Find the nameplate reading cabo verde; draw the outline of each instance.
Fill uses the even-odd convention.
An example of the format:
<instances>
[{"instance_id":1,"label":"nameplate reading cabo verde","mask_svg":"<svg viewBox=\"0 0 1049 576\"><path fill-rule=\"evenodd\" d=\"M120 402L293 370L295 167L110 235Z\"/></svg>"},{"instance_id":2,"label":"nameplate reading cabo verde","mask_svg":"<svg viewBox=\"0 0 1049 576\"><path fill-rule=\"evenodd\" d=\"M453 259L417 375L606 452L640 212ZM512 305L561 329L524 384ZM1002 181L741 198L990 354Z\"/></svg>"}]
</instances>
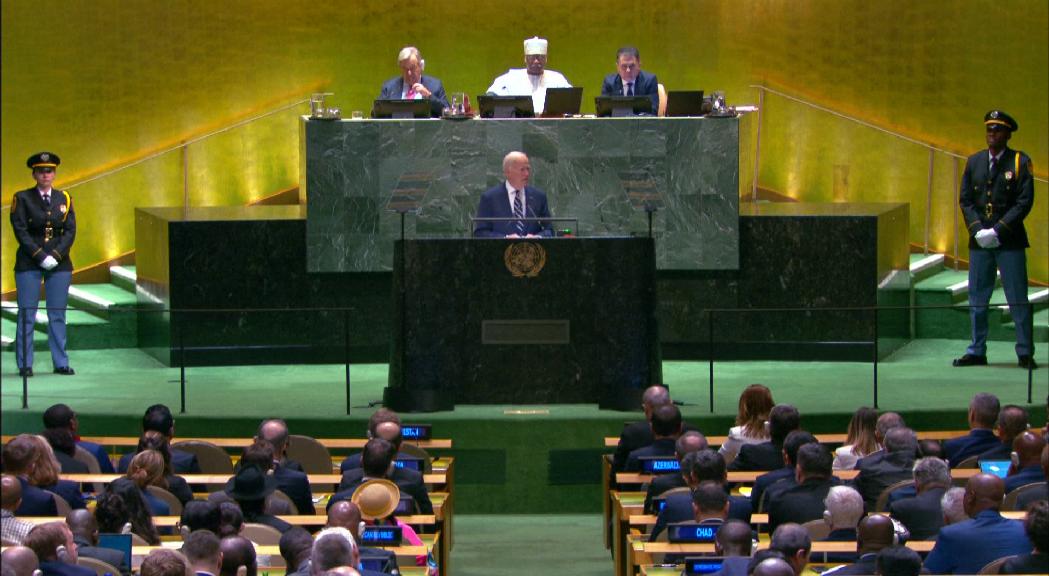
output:
<instances>
[{"instance_id":1,"label":"nameplate reading cabo verde","mask_svg":"<svg viewBox=\"0 0 1049 576\"><path fill-rule=\"evenodd\" d=\"M514 277L536 277L546 264L546 251L539 243L531 242L516 242L511 244L504 250L504 264Z\"/></svg>"}]
</instances>

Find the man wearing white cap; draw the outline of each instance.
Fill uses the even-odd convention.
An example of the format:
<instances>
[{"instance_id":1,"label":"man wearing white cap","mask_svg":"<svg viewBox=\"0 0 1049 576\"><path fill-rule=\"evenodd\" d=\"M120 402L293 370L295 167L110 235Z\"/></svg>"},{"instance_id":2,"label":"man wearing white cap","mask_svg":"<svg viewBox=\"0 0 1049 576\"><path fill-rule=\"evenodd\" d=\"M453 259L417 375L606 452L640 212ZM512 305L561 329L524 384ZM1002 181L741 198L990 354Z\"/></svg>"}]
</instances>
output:
<instances>
[{"instance_id":1,"label":"man wearing white cap","mask_svg":"<svg viewBox=\"0 0 1049 576\"><path fill-rule=\"evenodd\" d=\"M506 73L496 78L487 90L488 94L501 95L530 95L533 100L533 108L536 115L544 111L546 88L566 88L572 86L561 73L545 69L547 61L548 40L536 37L524 41L525 59L526 68L520 69L511 69Z\"/></svg>"}]
</instances>

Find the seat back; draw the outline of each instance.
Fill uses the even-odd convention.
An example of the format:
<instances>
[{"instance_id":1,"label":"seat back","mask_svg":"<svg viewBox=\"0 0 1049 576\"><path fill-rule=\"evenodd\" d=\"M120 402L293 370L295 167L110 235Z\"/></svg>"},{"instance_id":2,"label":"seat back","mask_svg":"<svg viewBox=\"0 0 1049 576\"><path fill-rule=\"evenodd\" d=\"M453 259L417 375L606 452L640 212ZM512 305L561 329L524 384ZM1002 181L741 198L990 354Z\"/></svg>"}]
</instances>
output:
<instances>
[{"instance_id":1,"label":"seat back","mask_svg":"<svg viewBox=\"0 0 1049 576\"><path fill-rule=\"evenodd\" d=\"M667 93L665 87L662 83L658 83L657 87L658 97L658 105L657 112L658 116L662 117L666 115L667 99Z\"/></svg>"},{"instance_id":2,"label":"seat back","mask_svg":"<svg viewBox=\"0 0 1049 576\"><path fill-rule=\"evenodd\" d=\"M159 499L168 505L171 515L176 516L180 516L183 510L183 506L180 500L170 492L167 490L158 486L147 486L146 489L150 494Z\"/></svg>"},{"instance_id":3,"label":"seat back","mask_svg":"<svg viewBox=\"0 0 1049 576\"><path fill-rule=\"evenodd\" d=\"M889 496L891 493L902 488L915 485L913 479L909 480L901 480L885 488L879 495L876 501L874 509L875 512L884 512L887 508Z\"/></svg>"},{"instance_id":4,"label":"seat back","mask_svg":"<svg viewBox=\"0 0 1049 576\"><path fill-rule=\"evenodd\" d=\"M979 467L979 455L975 455L964 459L952 468L961 469L971 469Z\"/></svg>"},{"instance_id":5,"label":"seat back","mask_svg":"<svg viewBox=\"0 0 1049 576\"><path fill-rule=\"evenodd\" d=\"M432 458L426 450L414 444L406 443L402 443L400 447L399 452L408 456L418 458L421 460L423 468L422 473L427 474L432 473Z\"/></svg>"},{"instance_id":6,"label":"seat back","mask_svg":"<svg viewBox=\"0 0 1049 576\"><path fill-rule=\"evenodd\" d=\"M66 500L56 493L45 490L47 492L52 496L55 503L58 517L63 519L66 518L71 511L71 506Z\"/></svg>"},{"instance_id":7,"label":"seat back","mask_svg":"<svg viewBox=\"0 0 1049 576\"><path fill-rule=\"evenodd\" d=\"M1024 485L1014 489L1007 494L1004 500L1002 509L1008 511L1022 511L1019 506L1019 501L1020 497L1027 493L1046 490L1047 482L1043 481Z\"/></svg>"},{"instance_id":8,"label":"seat back","mask_svg":"<svg viewBox=\"0 0 1049 576\"><path fill-rule=\"evenodd\" d=\"M822 541L830 534L830 528L822 518L809 521L801 525L808 531L808 532L812 541Z\"/></svg>"},{"instance_id":9,"label":"seat back","mask_svg":"<svg viewBox=\"0 0 1049 576\"><path fill-rule=\"evenodd\" d=\"M266 500L266 507L267 513L277 515L298 515L300 514L294 502L282 491L278 489L269 495ZM276 509L277 505L288 510L279 514L274 514L271 510Z\"/></svg>"},{"instance_id":10,"label":"seat back","mask_svg":"<svg viewBox=\"0 0 1049 576\"><path fill-rule=\"evenodd\" d=\"M78 556L77 565L94 571L97 576L105 576L108 574L112 576L120 574L120 570L111 564L98 559L82 556Z\"/></svg>"},{"instance_id":11,"label":"seat back","mask_svg":"<svg viewBox=\"0 0 1049 576\"><path fill-rule=\"evenodd\" d=\"M218 475L233 475L233 465L229 454L222 448L210 442L197 440L181 441L172 444L171 447L196 455L202 473ZM225 484L208 484L206 489L210 492L223 489Z\"/></svg>"},{"instance_id":12,"label":"seat back","mask_svg":"<svg viewBox=\"0 0 1049 576\"><path fill-rule=\"evenodd\" d=\"M82 447L77 445L73 457L77 461L86 465L90 474L101 474L99 462L92 454ZM103 483L92 483L84 485L86 487L90 486L92 491L99 495L103 492L105 487Z\"/></svg>"},{"instance_id":13,"label":"seat back","mask_svg":"<svg viewBox=\"0 0 1049 576\"><path fill-rule=\"evenodd\" d=\"M244 523L241 535L258 545L265 546L275 546L279 545L281 535L280 531L273 527L265 524L255 523Z\"/></svg>"},{"instance_id":14,"label":"seat back","mask_svg":"<svg viewBox=\"0 0 1049 576\"><path fill-rule=\"evenodd\" d=\"M132 546L151 546L146 540L136 533L132 532L131 535L132 542Z\"/></svg>"},{"instance_id":15,"label":"seat back","mask_svg":"<svg viewBox=\"0 0 1049 576\"><path fill-rule=\"evenodd\" d=\"M978 574L999 574L1002 567L1006 562L1016 557L1016 555L1012 555L1006 557L1000 558L989 563L979 570Z\"/></svg>"},{"instance_id":16,"label":"seat back","mask_svg":"<svg viewBox=\"0 0 1049 576\"><path fill-rule=\"evenodd\" d=\"M308 474L333 474L332 458L329 449L315 439L307 435L289 435L286 453L287 458L298 461L302 466L304 471Z\"/></svg>"}]
</instances>

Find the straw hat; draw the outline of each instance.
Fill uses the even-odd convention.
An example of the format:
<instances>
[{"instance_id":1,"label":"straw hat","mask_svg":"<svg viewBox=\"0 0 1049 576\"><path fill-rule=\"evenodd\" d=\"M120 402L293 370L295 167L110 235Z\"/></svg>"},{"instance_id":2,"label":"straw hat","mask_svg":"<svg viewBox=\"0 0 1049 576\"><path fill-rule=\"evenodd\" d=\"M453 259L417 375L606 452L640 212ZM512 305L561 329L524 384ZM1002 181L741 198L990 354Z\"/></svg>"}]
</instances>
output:
<instances>
[{"instance_id":1,"label":"straw hat","mask_svg":"<svg viewBox=\"0 0 1049 576\"><path fill-rule=\"evenodd\" d=\"M359 507L362 517L367 520L382 519L389 517L396 509L400 500L400 490L396 484L386 479L372 479L360 485L353 494L350 500Z\"/></svg>"}]
</instances>

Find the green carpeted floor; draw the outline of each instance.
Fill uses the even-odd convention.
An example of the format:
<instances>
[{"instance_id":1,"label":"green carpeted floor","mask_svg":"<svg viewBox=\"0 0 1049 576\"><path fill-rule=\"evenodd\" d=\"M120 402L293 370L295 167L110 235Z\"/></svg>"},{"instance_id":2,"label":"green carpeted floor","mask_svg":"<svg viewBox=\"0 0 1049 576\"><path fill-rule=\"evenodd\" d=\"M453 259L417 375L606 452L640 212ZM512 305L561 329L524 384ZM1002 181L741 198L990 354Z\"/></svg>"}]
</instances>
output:
<instances>
[{"instance_id":1,"label":"green carpeted floor","mask_svg":"<svg viewBox=\"0 0 1049 576\"><path fill-rule=\"evenodd\" d=\"M612 573L613 564L610 552L602 548L602 519L599 514L590 515L468 515L456 520L456 546L452 556L452 572L458 576L569 574L573 576L606 576Z\"/></svg>"}]
</instances>

